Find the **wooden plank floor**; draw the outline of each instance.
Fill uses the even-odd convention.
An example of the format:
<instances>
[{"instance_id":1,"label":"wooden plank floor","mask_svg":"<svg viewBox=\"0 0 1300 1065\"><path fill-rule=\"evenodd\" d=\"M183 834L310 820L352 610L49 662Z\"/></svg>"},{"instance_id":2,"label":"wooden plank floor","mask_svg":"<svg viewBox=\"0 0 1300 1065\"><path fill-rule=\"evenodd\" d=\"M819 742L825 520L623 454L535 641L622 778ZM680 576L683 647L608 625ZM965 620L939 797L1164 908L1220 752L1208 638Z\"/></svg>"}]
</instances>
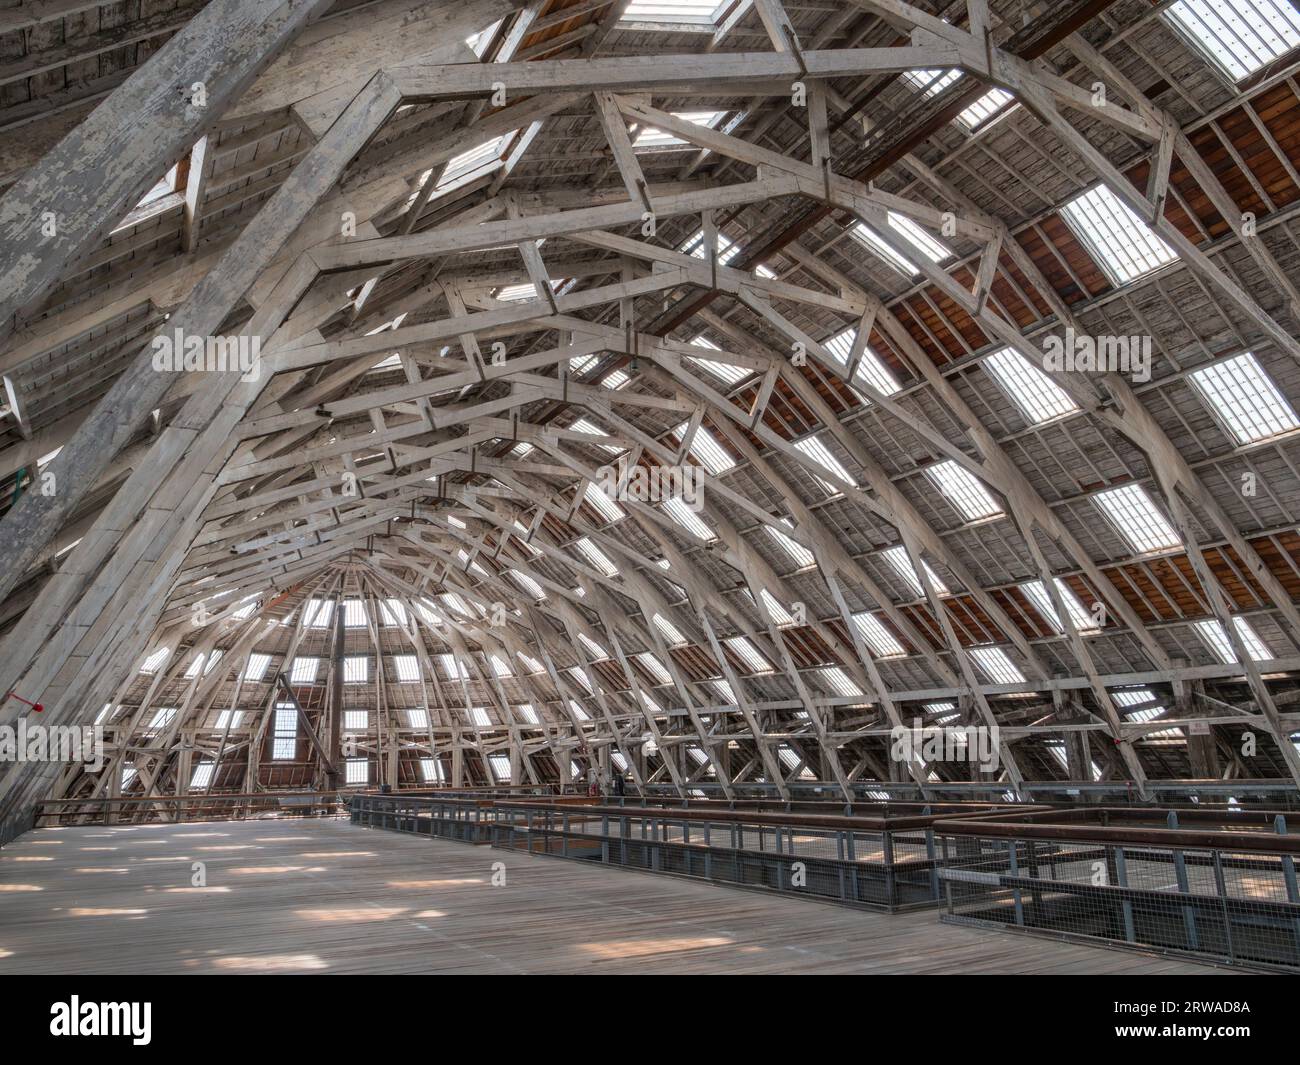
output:
<instances>
[{"instance_id":1,"label":"wooden plank floor","mask_svg":"<svg viewBox=\"0 0 1300 1065\"><path fill-rule=\"evenodd\" d=\"M28 833L0 852L0 973L242 973L275 972L369 973L1006 973L1191 974L1217 971L1208 966L998 932L941 925L933 912L891 916L678 879L363 828L335 820L280 820L159 826L52 829ZM492 864L505 863L506 885L492 886ZM191 886L195 861L205 864L206 886Z\"/></svg>"}]
</instances>

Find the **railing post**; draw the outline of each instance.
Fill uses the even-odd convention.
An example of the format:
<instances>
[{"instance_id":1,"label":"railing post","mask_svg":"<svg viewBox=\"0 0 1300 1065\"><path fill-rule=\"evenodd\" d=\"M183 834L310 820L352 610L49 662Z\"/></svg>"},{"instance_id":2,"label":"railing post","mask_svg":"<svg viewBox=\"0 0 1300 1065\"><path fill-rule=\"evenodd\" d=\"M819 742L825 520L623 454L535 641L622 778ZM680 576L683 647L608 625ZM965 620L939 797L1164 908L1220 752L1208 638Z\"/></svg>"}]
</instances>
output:
<instances>
[{"instance_id":1,"label":"railing post","mask_svg":"<svg viewBox=\"0 0 1300 1065\"><path fill-rule=\"evenodd\" d=\"M1222 864L1221 851L1215 848L1212 852L1216 887L1216 893L1220 900L1222 914L1224 923L1225 937L1229 960L1235 960L1235 951L1232 931L1231 916L1228 906L1228 896Z\"/></svg>"},{"instance_id":2,"label":"railing post","mask_svg":"<svg viewBox=\"0 0 1300 1065\"><path fill-rule=\"evenodd\" d=\"M1018 879L1019 869L1017 852L1018 848L1018 841L1013 838L1008 841L1008 850L1009 872L1012 877ZM1013 886L1013 892L1015 923L1019 926L1024 926L1024 915L1022 897L1020 888L1018 884Z\"/></svg>"},{"instance_id":3,"label":"railing post","mask_svg":"<svg viewBox=\"0 0 1300 1065\"><path fill-rule=\"evenodd\" d=\"M925 833L927 859L930 870L931 898L938 903L940 898L939 883L939 870L936 852L934 835L932 826L927 826Z\"/></svg>"},{"instance_id":4,"label":"railing post","mask_svg":"<svg viewBox=\"0 0 1300 1065\"><path fill-rule=\"evenodd\" d=\"M896 885L894 867L894 857L892 835L891 831L886 830L882 832L882 855L885 867L885 885L886 903L892 910L896 904Z\"/></svg>"},{"instance_id":5,"label":"railing post","mask_svg":"<svg viewBox=\"0 0 1300 1065\"><path fill-rule=\"evenodd\" d=\"M1180 892L1185 896L1190 895L1189 881L1186 866L1185 857L1181 849L1174 849L1172 853L1177 885ZM1199 937L1196 925L1195 913L1193 907L1185 904L1183 908L1184 925L1188 940L1188 947L1192 950L1199 950ZM1176 811L1170 810L1167 816L1167 824L1170 829L1178 829L1178 820Z\"/></svg>"},{"instance_id":6,"label":"railing post","mask_svg":"<svg viewBox=\"0 0 1300 1065\"><path fill-rule=\"evenodd\" d=\"M1113 850L1117 885L1127 894L1128 880L1125 856L1123 847L1117 846ZM1132 903L1130 899L1123 897L1121 905L1125 930L1126 942L1136 942Z\"/></svg>"},{"instance_id":7,"label":"railing post","mask_svg":"<svg viewBox=\"0 0 1300 1065\"><path fill-rule=\"evenodd\" d=\"M1293 904L1300 904L1300 892L1297 888L1297 879L1294 858L1290 855L1282 855L1282 871L1288 901ZM1292 920L1292 928L1295 939L1296 962L1300 962L1300 916ZM1286 835L1288 831L1285 815L1279 814L1275 818L1274 825L1275 831L1280 835Z\"/></svg>"}]
</instances>

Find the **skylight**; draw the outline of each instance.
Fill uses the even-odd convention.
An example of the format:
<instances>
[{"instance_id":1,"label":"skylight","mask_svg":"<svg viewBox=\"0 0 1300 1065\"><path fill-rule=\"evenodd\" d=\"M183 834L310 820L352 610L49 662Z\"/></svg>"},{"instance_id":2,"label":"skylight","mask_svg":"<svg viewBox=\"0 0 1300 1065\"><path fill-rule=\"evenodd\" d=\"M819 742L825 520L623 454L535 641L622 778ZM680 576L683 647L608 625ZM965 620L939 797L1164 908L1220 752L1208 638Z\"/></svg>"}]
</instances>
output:
<instances>
[{"instance_id":1,"label":"skylight","mask_svg":"<svg viewBox=\"0 0 1300 1065\"><path fill-rule=\"evenodd\" d=\"M309 628L327 628L332 617L334 604L332 600L312 598L308 600L304 613L304 625Z\"/></svg>"},{"instance_id":2,"label":"skylight","mask_svg":"<svg viewBox=\"0 0 1300 1065\"><path fill-rule=\"evenodd\" d=\"M735 385L750 376L754 371L748 368L728 363L720 362L700 357L687 356L687 358L729 385ZM721 350L718 346L701 335L697 335L689 343L694 346L714 350Z\"/></svg>"},{"instance_id":3,"label":"skylight","mask_svg":"<svg viewBox=\"0 0 1300 1065\"><path fill-rule=\"evenodd\" d=\"M392 659L399 683L410 683L419 682L420 676L418 661L415 655L395 655Z\"/></svg>"},{"instance_id":4,"label":"skylight","mask_svg":"<svg viewBox=\"0 0 1300 1065\"><path fill-rule=\"evenodd\" d=\"M496 783L510 783L512 776L511 764L509 756L504 754L491 754L488 758L490 768Z\"/></svg>"},{"instance_id":5,"label":"skylight","mask_svg":"<svg viewBox=\"0 0 1300 1065\"><path fill-rule=\"evenodd\" d=\"M771 526L764 526L765 531L783 550L799 569L806 568L815 565L815 557L812 552L794 540L787 534ZM792 528L788 520L782 518L782 523L788 528Z\"/></svg>"},{"instance_id":6,"label":"skylight","mask_svg":"<svg viewBox=\"0 0 1300 1065\"><path fill-rule=\"evenodd\" d=\"M1247 353L1209 365L1193 372L1190 376L1194 384L1240 445L1244 445L1285 433L1300 427L1295 411L1264 371L1253 354Z\"/></svg>"},{"instance_id":7,"label":"skylight","mask_svg":"<svg viewBox=\"0 0 1300 1065\"><path fill-rule=\"evenodd\" d=\"M670 26L674 24L698 24L702 26L713 26L720 6L719 0L630 0L620 17L620 22L660 23Z\"/></svg>"},{"instance_id":8,"label":"skylight","mask_svg":"<svg viewBox=\"0 0 1300 1065\"><path fill-rule=\"evenodd\" d=\"M728 266L741 250L740 246L720 232L716 235L717 245L717 265ZM695 258L704 259L704 233L702 229L697 231L682 245L681 250ZM777 275L765 265L759 264L753 272L759 277L768 280L775 279Z\"/></svg>"},{"instance_id":9,"label":"skylight","mask_svg":"<svg viewBox=\"0 0 1300 1065\"><path fill-rule=\"evenodd\" d=\"M186 679L192 679L198 676L201 666L205 677L217 665L223 654L223 650L217 649L212 651L206 656L199 654L191 662L184 675Z\"/></svg>"},{"instance_id":10,"label":"skylight","mask_svg":"<svg viewBox=\"0 0 1300 1065\"><path fill-rule=\"evenodd\" d=\"M733 706L738 705L738 701L732 686L726 679L711 679L706 682L721 702ZM702 716L701 720L707 723L710 719Z\"/></svg>"},{"instance_id":11,"label":"skylight","mask_svg":"<svg viewBox=\"0 0 1300 1065\"><path fill-rule=\"evenodd\" d=\"M509 662L495 652L488 653L488 660L491 666L494 676L498 678L508 678L514 676Z\"/></svg>"},{"instance_id":12,"label":"skylight","mask_svg":"<svg viewBox=\"0 0 1300 1065\"><path fill-rule=\"evenodd\" d=\"M529 282L504 286L496 290L494 297L498 300L506 302L517 302L537 298L537 291L535 285Z\"/></svg>"},{"instance_id":13,"label":"skylight","mask_svg":"<svg viewBox=\"0 0 1300 1065\"><path fill-rule=\"evenodd\" d=\"M972 133L985 128L995 120L1013 109L1017 104L1014 96L997 87L991 89L958 114L958 120Z\"/></svg>"},{"instance_id":14,"label":"skylight","mask_svg":"<svg viewBox=\"0 0 1300 1065\"><path fill-rule=\"evenodd\" d=\"M803 758L788 745L780 745L777 752L781 762L789 773L793 773L798 770L799 779L816 779L810 768L803 764Z\"/></svg>"},{"instance_id":15,"label":"skylight","mask_svg":"<svg viewBox=\"0 0 1300 1065\"><path fill-rule=\"evenodd\" d=\"M215 767L214 763L210 761L201 761L195 765L189 786L191 790L199 790L208 788L211 783Z\"/></svg>"},{"instance_id":16,"label":"skylight","mask_svg":"<svg viewBox=\"0 0 1300 1065\"><path fill-rule=\"evenodd\" d=\"M428 709L420 708L415 708L406 710L407 723L409 728L416 728L427 729L429 725Z\"/></svg>"},{"instance_id":17,"label":"skylight","mask_svg":"<svg viewBox=\"0 0 1300 1065\"><path fill-rule=\"evenodd\" d=\"M992 647L978 647L970 649L970 656L993 683L1023 683L1025 678L1003 649Z\"/></svg>"},{"instance_id":18,"label":"skylight","mask_svg":"<svg viewBox=\"0 0 1300 1065\"><path fill-rule=\"evenodd\" d=\"M624 510L608 496L595 481L589 482L583 500L595 508L607 522L614 522L625 516Z\"/></svg>"},{"instance_id":19,"label":"skylight","mask_svg":"<svg viewBox=\"0 0 1300 1065\"><path fill-rule=\"evenodd\" d=\"M296 755L298 719L298 713L292 703L276 703L273 721L273 735L272 756L274 760L292 760Z\"/></svg>"},{"instance_id":20,"label":"skylight","mask_svg":"<svg viewBox=\"0 0 1300 1065\"><path fill-rule=\"evenodd\" d=\"M1111 691L1112 700L1123 710L1125 717L1132 721L1143 723L1151 721L1163 715L1167 711L1164 705L1146 706L1158 698L1148 687ZM1145 734L1144 739L1148 742L1158 742L1165 743L1185 739L1184 734L1181 728L1169 728ZM1129 710L1124 708L1142 706L1140 710Z\"/></svg>"},{"instance_id":21,"label":"skylight","mask_svg":"<svg viewBox=\"0 0 1300 1065\"><path fill-rule=\"evenodd\" d=\"M540 723L537 712L531 704L520 704L516 709L518 713L525 723L533 725L539 725Z\"/></svg>"},{"instance_id":22,"label":"skylight","mask_svg":"<svg viewBox=\"0 0 1300 1065\"><path fill-rule=\"evenodd\" d=\"M727 647L732 650L745 666L754 674L763 674L773 672L773 667L746 636L737 636L724 641Z\"/></svg>"},{"instance_id":23,"label":"skylight","mask_svg":"<svg viewBox=\"0 0 1300 1065\"><path fill-rule=\"evenodd\" d=\"M1030 424L1038 425L1077 411L1078 407L1066 392L1046 373L1012 348L1005 348L987 357L981 364L992 376Z\"/></svg>"},{"instance_id":24,"label":"skylight","mask_svg":"<svg viewBox=\"0 0 1300 1065\"><path fill-rule=\"evenodd\" d=\"M568 702L570 710L573 715L578 721L582 722L591 721L590 715L575 699L569 699Z\"/></svg>"},{"instance_id":25,"label":"skylight","mask_svg":"<svg viewBox=\"0 0 1300 1065\"><path fill-rule=\"evenodd\" d=\"M856 482L830 451L822 440L816 436L811 436L795 442L794 447L813 460L841 481L856 487ZM841 495L841 489L818 477L817 479L831 495Z\"/></svg>"},{"instance_id":26,"label":"skylight","mask_svg":"<svg viewBox=\"0 0 1300 1065\"><path fill-rule=\"evenodd\" d=\"M609 658L608 653L602 645L584 633L578 633L579 640L589 653L597 660L604 660Z\"/></svg>"},{"instance_id":27,"label":"skylight","mask_svg":"<svg viewBox=\"0 0 1300 1065\"><path fill-rule=\"evenodd\" d=\"M369 678L369 658L364 655L345 656L343 660L344 670L344 683L366 683Z\"/></svg>"},{"instance_id":28,"label":"skylight","mask_svg":"<svg viewBox=\"0 0 1300 1065\"><path fill-rule=\"evenodd\" d=\"M467 605L461 596L456 593L441 593L438 597L440 603L467 618L474 618L474 614Z\"/></svg>"},{"instance_id":29,"label":"skylight","mask_svg":"<svg viewBox=\"0 0 1300 1065\"><path fill-rule=\"evenodd\" d=\"M874 350L868 345L863 352L854 376L855 381L860 379L875 391L886 396L893 395L900 391L901 387L885 364ZM856 327L849 327L823 343L823 347L847 369L849 357L856 338Z\"/></svg>"},{"instance_id":30,"label":"skylight","mask_svg":"<svg viewBox=\"0 0 1300 1065\"><path fill-rule=\"evenodd\" d=\"M601 437L607 437L610 435L589 419L585 418L580 418L568 427L570 431L586 435ZM613 454L617 454L624 450L620 447L604 444L599 444L602 449Z\"/></svg>"},{"instance_id":31,"label":"skylight","mask_svg":"<svg viewBox=\"0 0 1300 1065\"><path fill-rule=\"evenodd\" d=\"M1228 635L1218 620L1207 620L1195 623L1194 627L1198 634L1222 662L1229 664L1237 663L1238 659ZM1271 651L1245 619L1241 617L1233 617L1233 623L1251 659L1256 662L1270 659L1274 657Z\"/></svg>"},{"instance_id":32,"label":"skylight","mask_svg":"<svg viewBox=\"0 0 1300 1065\"><path fill-rule=\"evenodd\" d=\"M525 666L529 675L543 672L542 663L523 652L516 652L516 656Z\"/></svg>"},{"instance_id":33,"label":"skylight","mask_svg":"<svg viewBox=\"0 0 1300 1065\"><path fill-rule=\"evenodd\" d=\"M1097 632L1099 628L1091 613L1087 610L1069 586L1059 578L1055 578L1054 583L1065 605L1072 623L1076 630L1082 633ZM1022 590L1042 617L1058 632L1064 632L1064 627L1056 611L1051 596L1042 581L1032 581L1020 586Z\"/></svg>"},{"instance_id":34,"label":"skylight","mask_svg":"<svg viewBox=\"0 0 1300 1065\"><path fill-rule=\"evenodd\" d=\"M222 710L218 714L215 724L215 728L219 730L234 729L238 728L242 719L243 711L239 710Z\"/></svg>"},{"instance_id":35,"label":"skylight","mask_svg":"<svg viewBox=\"0 0 1300 1065\"><path fill-rule=\"evenodd\" d=\"M654 654L650 652L642 652L633 656L638 662L655 681L657 685L665 685L671 682L671 675Z\"/></svg>"},{"instance_id":36,"label":"skylight","mask_svg":"<svg viewBox=\"0 0 1300 1065\"><path fill-rule=\"evenodd\" d=\"M502 148L509 134L504 134L488 140L453 157L448 162L436 188L441 189L466 176L477 171L491 166L500 160Z\"/></svg>"},{"instance_id":37,"label":"skylight","mask_svg":"<svg viewBox=\"0 0 1300 1065\"><path fill-rule=\"evenodd\" d=\"M546 595L540 584L531 577L516 569L511 569L509 572L513 579L535 600L545 599Z\"/></svg>"},{"instance_id":38,"label":"skylight","mask_svg":"<svg viewBox=\"0 0 1300 1065\"><path fill-rule=\"evenodd\" d=\"M905 582L915 595L920 596L924 595L924 588L911 562L905 547L900 545L885 550L882 555ZM948 589L926 560L921 560L927 575L937 594L941 595L948 594Z\"/></svg>"},{"instance_id":39,"label":"skylight","mask_svg":"<svg viewBox=\"0 0 1300 1065\"><path fill-rule=\"evenodd\" d=\"M180 202L180 197L175 195L178 164L174 164L159 181L148 190L137 204L111 232L116 233L137 224L158 213Z\"/></svg>"},{"instance_id":40,"label":"skylight","mask_svg":"<svg viewBox=\"0 0 1300 1065\"><path fill-rule=\"evenodd\" d=\"M852 615L852 619L862 638L872 652L879 658L906 656L906 649L881 621L871 613L864 612Z\"/></svg>"},{"instance_id":41,"label":"skylight","mask_svg":"<svg viewBox=\"0 0 1300 1065\"><path fill-rule=\"evenodd\" d=\"M166 728L172 723L177 713L177 708L171 707L162 707L155 711L149 723L148 729L151 734Z\"/></svg>"},{"instance_id":42,"label":"skylight","mask_svg":"<svg viewBox=\"0 0 1300 1065\"><path fill-rule=\"evenodd\" d=\"M364 709L358 710L344 710L344 730L351 732L366 731L369 727L369 711Z\"/></svg>"},{"instance_id":43,"label":"skylight","mask_svg":"<svg viewBox=\"0 0 1300 1065\"><path fill-rule=\"evenodd\" d=\"M816 676L830 691L839 696L850 697L856 697L864 694L861 688L851 680L841 667L827 667L816 670Z\"/></svg>"},{"instance_id":44,"label":"skylight","mask_svg":"<svg viewBox=\"0 0 1300 1065\"><path fill-rule=\"evenodd\" d=\"M735 467L735 461L705 426L699 424L692 439L690 454L701 462L711 475L719 475ZM674 431L675 435L683 439L689 424L684 422L676 427Z\"/></svg>"},{"instance_id":45,"label":"skylight","mask_svg":"<svg viewBox=\"0 0 1300 1065\"><path fill-rule=\"evenodd\" d=\"M573 544L590 564L605 576L611 578L618 575L619 571L616 565L588 537L583 537Z\"/></svg>"},{"instance_id":46,"label":"skylight","mask_svg":"<svg viewBox=\"0 0 1300 1065\"><path fill-rule=\"evenodd\" d=\"M380 615L382 624L392 627L405 627L407 620L406 606L399 600L394 598L388 598L380 602Z\"/></svg>"},{"instance_id":47,"label":"skylight","mask_svg":"<svg viewBox=\"0 0 1300 1065\"><path fill-rule=\"evenodd\" d=\"M654 613L651 619L656 628L665 636L671 646L681 646L687 642L686 638L671 621L658 613Z\"/></svg>"},{"instance_id":48,"label":"skylight","mask_svg":"<svg viewBox=\"0 0 1300 1065\"><path fill-rule=\"evenodd\" d=\"M794 618L788 611L765 587L760 593L763 604L774 623L779 627L791 626L795 624Z\"/></svg>"},{"instance_id":49,"label":"skylight","mask_svg":"<svg viewBox=\"0 0 1300 1065\"><path fill-rule=\"evenodd\" d=\"M492 726L492 721L486 709L482 707L472 707L467 709L466 715L471 725L482 728Z\"/></svg>"},{"instance_id":50,"label":"skylight","mask_svg":"<svg viewBox=\"0 0 1300 1065\"><path fill-rule=\"evenodd\" d=\"M1062 208L1062 217L1115 285L1126 284L1176 260L1178 255L1105 185L1101 185L1075 198Z\"/></svg>"},{"instance_id":51,"label":"skylight","mask_svg":"<svg viewBox=\"0 0 1300 1065\"><path fill-rule=\"evenodd\" d=\"M685 503L680 497L671 497L663 502L662 507L663 511L675 522L696 538L706 542L710 542L716 539L716 535L710 527L692 510Z\"/></svg>"},{"instance_id":52,"label":"skylight","mask_svg":"<svg viewBox=\"0 0 1300 1065\"><path fill-rule=\"evenodd\" d=\"M915 90L923 92L926 97L933 96L954 83L961 77L961 71L957 69L939 70L933 69L902 71L902 80Z\"/></svg>"},{"instance_id":53,"label":"skylight","mask_svg":"<svg viewBox=\"0 0 1300 1065\"><path fill-rule=\"evenodd\" d=\"M452 653L440 653L437 657L445 675L450 680L469 680L469 673L467 667Z\"/></svg>"},{"instance_id":54,"label":"skylight","mask_svg":"<svg viewBox=\"0 0 1300 1065\"><path fill-rule=\"evenodd\" d=\"M160 647L147 657L141 665L139 672L143 674L152 674L157 672L170 653L170 648L166 647Z\"/></svg>"},{"instance_id":55,"label":"skylight","mask_svg":"<svg viewBox=\"0 0 1300 1065\"><path fill-rule=\"evenodd\" d=\"M465 43L481 58L484 49L491 39L500 25L502 20L498 20L492 25L465 38Z\"/></svg>"},{"instance_id":56,"label":"skylight","mask_svg":"<svg viewBox=\"0 0 1300 1065\"><path fill-rule=\"evenodd\" d=\"M317 676L319 664L319 658L299 656L294 658L291 670L290 680L292 684L302 685L315 683Z\"/></svg>"},{"instance_id":57,"label":"skylight","mask_svg":"<svg viewBox=\"0 0 1300 1065\"><path fill-rule=\"evenodd\" d=\"M959 114L958 121L972 133L997 116L1010 109L1015 103L1015 97L999 88L992 88ZM935 95L958 80L962 71L955 69L943 70L918 70L902 72L903 80L926 97Z\"/></svg>"},{"instance_id":58,"label":"skylight","mask_svg":"<svg viewBox=\"0 0 1300 1065\"><path fill-rule=\"evenodd\" d=\"M364 757L345 758L345 786L361 786L369 783L370 773L369 759Z\"/></svg>"},{"instance_id":59,"label":"skylight","mask_svg":"<svg viewBox=\"0 0 1300 1065\"><path fill-rule=\"evenodd\" d=\"M1064 740L1044 740L1044 747L1055 759L1068 774L1069 771L1069 761ZM1101 776L1101 770L1095 760L1090 760L1090 765L1093 781L1099 780Z\"/></svg>"},{"instance_id":60,"label":"skylight","mask_svg":"<svg viewBox=\"0 0 1300 1065\"><path fill-rule=\"evenodd\" d=\"M1271 61L1300 46L1300 14L1288 0L1179 0L1164 12L1165 16L1214 63L1235 81L1240 81Z\"/></svg>"},{"instance_id":61,"label":"skylight","mask_svg":"<svg viewBox=\"0 0 1300 1065\"><path fill-rule=\"evenodd\" d=\"M582 684L582 690L589 694L593 694L593 689L591 689L591 681L586 672L581 666L569 666L569 670L578 684Z\"/></svg>"},{"instance_id":62,"label":"skylight","mask_svg":"<svg viewBox=\"0 0 1300 1065\"><path fill-rule=\"evenodd\" d=\"M1002 509L978 479L966 469L953 460L946 460L926 468L925 473L966 520L975 521L1002 514Z\"/></svg>"},{"instance_id":63,"label":"skylight","mask_svg":"<svg viewBox=\"0 0 1300 1065\"><path fill-rule=\"evenodd\" d=\"M426 783L445 783L445 772L440 761L435 758L423 758L419 760L422 781Z\"/></svg>"},{"instance_id":64,"label":"skylight","mask_svg":"<svg viewBox=\"0 0 1300 1065\"><path fill-rule=\"evenodd\" d=\"M360 599L348 599L343 602L344 610L344 626L350 628L360 628L367 626L367 616L364 604Z\"/></svg>"},{"instance_id":65,"label":"skylight","mask_svg":"<svg viewBox=\"0 0 1300 1065\"><path fill-rule=\"evenodd\" d=\"M1178 535L1144 490L1136 484L1127 484L1097 494L1093 498L1134 551L1139 554L1182 547Z\"/></svg>"},{"instance_id":66,"label":"skylight","mask_svg":"<svg viewBox=\"0 0 1300 1065\"><path fill-rule=\"evenodd\" d=\"M633 142L634 148L641 149L688 145L688 142L674 135L646 125L639 130ZM694 111L692 112L673 112L673 117L693 124L713 129L726 112L720 111Z\"/></svg>"},{"instance_id":67,"label":"skylight","mask_svg":"<svg viewBox=\"0 0 1300 1065\"><path fill-rule=\"evenodd\" d=\"M904 245L909 246L930 262L937 263L943 262L952 256L953 252L911 219L895 211L888 211L888 223L896 237L901 237ZM920 270L915 261L896 250L884 240L877 230L860 221L851 229L852 236L875 253L889 265L909 277L919 274Z\"/></svg>"}]
</instances>

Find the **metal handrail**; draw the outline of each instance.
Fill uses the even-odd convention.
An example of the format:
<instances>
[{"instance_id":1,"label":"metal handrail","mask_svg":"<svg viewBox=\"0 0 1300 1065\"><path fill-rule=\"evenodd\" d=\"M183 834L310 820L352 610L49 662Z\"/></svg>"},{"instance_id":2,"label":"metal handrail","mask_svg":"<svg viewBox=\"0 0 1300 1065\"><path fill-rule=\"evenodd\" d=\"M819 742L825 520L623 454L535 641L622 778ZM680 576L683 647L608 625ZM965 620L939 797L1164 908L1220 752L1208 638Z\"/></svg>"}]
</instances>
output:
<instances>
[{"instance_id":1,"label":"metal handrail","mask_svg":"<svg viewBox=\"0 0 1300 1065\"><path fill-rule=\"evenodd\" d=\"M1174 828L1137 828L1008 822L981 820L937 819L933 825L935 833L943 836L996 837L1030 841L1091 843L1099 845L1130 844L1167 847L1171 849L1204 849L1243 853L1300 855L1300 835L1269 835L1262 833L1216 832Z\"/></svg>"}]
</instances>

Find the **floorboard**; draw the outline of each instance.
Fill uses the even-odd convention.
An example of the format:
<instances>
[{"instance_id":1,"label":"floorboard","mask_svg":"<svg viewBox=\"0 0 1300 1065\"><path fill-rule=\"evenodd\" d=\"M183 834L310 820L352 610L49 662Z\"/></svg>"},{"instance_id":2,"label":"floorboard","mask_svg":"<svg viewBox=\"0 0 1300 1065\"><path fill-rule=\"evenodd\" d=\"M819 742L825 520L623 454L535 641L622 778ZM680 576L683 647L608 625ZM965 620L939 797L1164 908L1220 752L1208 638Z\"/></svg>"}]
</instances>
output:
<instances>
[{"instance_id":1,"label":"floorboard","mask_svg":"<svg viewBox=\"0 0 1300 1065\"><path fill-rule=\"evenodd\" d=\"M0 973L635 973L1192 974L1222 971L1207 965L1000 932L941 925L933 913L887 915L667 877L367 829L343 821L306 819L38 830L0 851ZM493 886L493 863L504 863L505 885ZM200 863L207 883L194 886L196 863Z\"/></svg>"}]
</instances>

